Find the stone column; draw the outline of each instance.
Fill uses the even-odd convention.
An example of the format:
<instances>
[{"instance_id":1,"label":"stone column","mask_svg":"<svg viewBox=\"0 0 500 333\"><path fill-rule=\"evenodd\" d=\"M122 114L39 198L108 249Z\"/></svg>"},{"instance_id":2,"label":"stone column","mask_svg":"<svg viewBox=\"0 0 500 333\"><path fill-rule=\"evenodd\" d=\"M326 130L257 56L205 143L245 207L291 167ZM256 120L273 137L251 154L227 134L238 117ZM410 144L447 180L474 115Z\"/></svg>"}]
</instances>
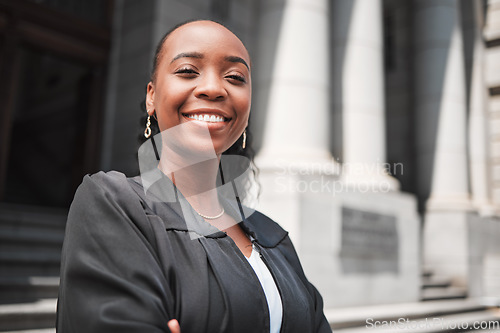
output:
<instances>
[{"instance_id":1,"label":"stone column","mask_svg":"<svg viewBox=\"0 0 500 333\"><path fill-rule=\"evenodd\" d=\"M313 180L302 178L310 176L317 182L319 175L325 168L332 169L333 159L329 150L329 96L330 64L328 16L328 0L275 0L262 2L259 11L259 29L257 37L257 53L254 66L254 98L253 109L256 122L253 129L262 133L261 147L255 162L260 169L260 181L262 185L262 192L259 202L259 209L274 219L289 231L294 244L300 252L302 237L301 230L306 201L303 197ZM321 218L328 220L329 214L325 213ZM311 228L315 228L315 221L310 223Z\"/></svg>"},{"instance_id":2,"label":"stone column","mask_svg":"<svg viewBox=\"0 0 500 333\"><path fill-rule=\"evenodd\" d=\"M332 30L333 66L332 77L333 83L332 103L333 107L334 155L341 158L344 163L344 179L350 183L365 182L379 183L383 180L391 190L399 187L398 182L384 173L383 167L386 161L385 138L385 114L383 50L382 0L334 0L332 11Z\"/></svg>"},{"instance_id":3,"label":"stone column","mask_svg":"<svg viewBox=\"0 0 500 333\"><path fill-rule=\"evenodd\" d=\"M328 22L328 0L283 0L281 1L263 1L261 5L258 39L258 49L254 87L257 96L256 107L264 123L262 145L259 155L260 164L281 159L292 161L327 161L332 158L329 149L329 65Z\"/></svg>"},{"instance_id":4,"label":"stone column","mask_svg":"<svg viewBox=\"0 0 500 333\"><path fill-rule=\"evenodd\" d=\"M259 44L259 53L255 59L254 86L256 97L253 111L261 112L267 117L254 128L265 128L260 154L257 159L262 187L259 209L274 219L289 231L308 277L322 293L326 307L362 305L369 301L375 304L399 301L414 301L418 300L419 258L419 227L413 198L396 191L384 194L371 192L362 194L344 186L346 179L339 180L337 166L333 161L329 151L336 134L329 116L330 105L339 105L338 112L345 116L345 122L337 120L339 130L347 129L345 149L349 161L366 168L360 171L361 178L368 172L369 181L390 178L376 173L377 164L385 162L384 113L381 0L336 1L329 17L327 4L332 1L286 0L261 1ZM367 240L355 231L349 235L348 214L346 208L356 212L357 224L361 215L387 217L398 231L389 235L389 241L399 245L397 257L390 265L397 268L397 274L352 274L352 267L379 267L378 262L362 256L351 255L346 239ZM347 53L345 64L330 55L331 47L333 52ZM333 46L328 35L344 27L344 35L339 33ZM379 234L384 234L388 229L376 224ZM351 23L356 34L352 36L346 32ZM334 89L336 93L332 94L331 84L338 84ZM332 60L336 68L332 71L329 64ZM339 96L344 99L344 103L334 100ZM336 77L344 78L340 83ZM334 137L329 138L329 131Z\"/></svg>"},{"instance_id":5,"label":"stone column","mask_svg":"<svg viewBox=\"0 0 500 333\"><path fill-rule=\"evenodd\" d=\"M488 139L489 133L487 123L488 125L487 89L484 72L485 54L485 47L482 35L482 5L481 1L474 1L472 5L474 13L473 32L473 55L470 94L469 129L469 147L472 203L474 207L482 216L490 216L494 214L494 208L491 203L490 197L489 178L489 168Z\"/></svg>"},{"instance_id":6,"label":"stone column","mask_svg":"<svg viewBox=\"0 0 500 333\"><path fill-rule=\"evenodd\" d=\"M437 274L451 277L456 285L467 285L469 252L468 233L468 218L467 211L471 208L468 189L466 135L466 110L464 60L459 8L459 1L451 0L414 1L415 63L415 107L417 131L418 190L421 199L428 197L424 222L424 264Z\"/></svg>"},{"instance_id":7,"label":"stone column","mask_svg":"<svg viewBox=\"0 0 500 333\"><path fill-rule=\"evenodd\" d=\"M428 0L414 2L415 7L415 99L417 127L417 148L419 164L419 191L422 198L428 197L427 206L428 210L462 210L470 208L467 171L466 126L466 110L464 60L459 10L459 2L454 0Z\"/></svg>"}]
</instances>

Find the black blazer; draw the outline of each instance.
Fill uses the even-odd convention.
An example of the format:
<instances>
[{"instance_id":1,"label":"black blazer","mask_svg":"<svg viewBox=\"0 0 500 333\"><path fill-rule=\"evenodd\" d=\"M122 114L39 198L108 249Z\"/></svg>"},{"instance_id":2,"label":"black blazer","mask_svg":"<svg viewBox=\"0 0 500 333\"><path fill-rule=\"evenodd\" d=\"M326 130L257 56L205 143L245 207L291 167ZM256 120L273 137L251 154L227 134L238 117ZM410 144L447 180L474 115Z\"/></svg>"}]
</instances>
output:
<instances>
[{"instance_id":1,"label":"black blazer","mask_svg":"<svg viewBox=\"0 0 500 333\"><path fill-rule=\"evenodd\" d=\"M231 238L194 214L186 217L189 212L178 202L164 202L147 193L173 185L167 177L163 177L145 192L139 177L129 178L118 172L100 173L90 176L86 176L77 191L69 212L61 264L61 279L57 309L57 332L64 333L140 333L169 332L166 323L174 317L179 321L182 333L201 332L269 332L270 323L266 298L259 281L251 266ZM240 223L244 230L253 237L277 284L283 304L283 316L281 332L332 332L323 312L323 303L320 294L306 278L288 235L280 226L261 213L255 212ZM231 203L224 202L227 213L239 214Z\"/></svg>"}]
</instances>

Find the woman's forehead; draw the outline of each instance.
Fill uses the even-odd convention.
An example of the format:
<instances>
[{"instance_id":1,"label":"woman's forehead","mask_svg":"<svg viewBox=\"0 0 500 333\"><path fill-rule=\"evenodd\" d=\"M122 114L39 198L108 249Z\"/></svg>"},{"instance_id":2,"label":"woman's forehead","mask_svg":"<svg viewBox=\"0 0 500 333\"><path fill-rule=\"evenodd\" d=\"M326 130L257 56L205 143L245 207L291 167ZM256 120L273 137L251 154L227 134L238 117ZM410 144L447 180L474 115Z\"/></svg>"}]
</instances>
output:
<instances>
[{"instance_id":1,"label":"woman's forehead","mask_svg":"<svg viewBox=\"0 0 500 333\"><path fill-rule=\"evenodd\" d=\"M167 55L171 58L175 57L180 52L195 52L199 51L212 52L228 52L235 56L240 56L249 62L249 57L248 52L240 39L229 30L223 26L217 23L209 21L195 21L182 26L175 30L171 34L166 40L163 46L163 54Z\"/></svg>"}]
</instances>

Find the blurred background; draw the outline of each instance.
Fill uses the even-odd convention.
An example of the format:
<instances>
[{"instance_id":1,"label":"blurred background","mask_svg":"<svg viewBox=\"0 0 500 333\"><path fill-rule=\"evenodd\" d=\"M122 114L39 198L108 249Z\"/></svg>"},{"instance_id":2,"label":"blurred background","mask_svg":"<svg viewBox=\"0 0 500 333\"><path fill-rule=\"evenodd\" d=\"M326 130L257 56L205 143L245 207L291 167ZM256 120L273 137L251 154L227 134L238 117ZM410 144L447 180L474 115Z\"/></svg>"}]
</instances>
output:
<instances>
[{"instance_id":1,"label":"blurred background","mask_svg":"<svg viewBox=\"0 0 500 333\"><path fill-rule=\"evenodd\" d=\"M0 332L54 332L60 254L67 211L84 174L116 169L130 176L138 174L138 136L144 129L142 108L156 44L171 27L188 19L213 19L225 24L242 39L251 54L253 90L251 125L260 173L261 193L257 207L289 231L307 275L323 295L326 314L336 332L374 331L375 320L407 320L400 330L419 332L470 331L477 329L500 333L500 175L500 0L11 0L0 0Z\"/></svg>"}]
</instances>

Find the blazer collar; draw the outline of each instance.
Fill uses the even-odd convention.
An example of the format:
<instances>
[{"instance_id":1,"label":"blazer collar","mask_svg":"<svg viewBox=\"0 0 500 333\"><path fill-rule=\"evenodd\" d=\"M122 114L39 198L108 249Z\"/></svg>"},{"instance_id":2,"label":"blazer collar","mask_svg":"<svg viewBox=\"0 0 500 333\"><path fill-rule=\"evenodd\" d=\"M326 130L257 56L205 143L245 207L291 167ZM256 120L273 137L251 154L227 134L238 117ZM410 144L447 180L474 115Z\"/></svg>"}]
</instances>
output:
<instances>
[{"instance_id":1,"label":"blazer collar","mask_svg":"<svg viewBox=\"0 0 500 333\"><path fill-rule=\"evenodd\" d=\"M165 225L166 229L190 232L195 233L198 237L219 238L227 236L226 234L213 226L198 215L181 193L167 176L157 169L153 171L144 182L144 177L138 176L130 179L135 183L137 188L136 192L140 195L150 209L152 213L161 217ZM270 218L259 212L244 206L240 207L235 196L234 199L220 196L220 201L227 213L233 217L240 225L245 232L253 237L258 244L264 247L275 247L289 234ZM147 188L142 184L147 182Z\"/></svg>"}]
</instances>

